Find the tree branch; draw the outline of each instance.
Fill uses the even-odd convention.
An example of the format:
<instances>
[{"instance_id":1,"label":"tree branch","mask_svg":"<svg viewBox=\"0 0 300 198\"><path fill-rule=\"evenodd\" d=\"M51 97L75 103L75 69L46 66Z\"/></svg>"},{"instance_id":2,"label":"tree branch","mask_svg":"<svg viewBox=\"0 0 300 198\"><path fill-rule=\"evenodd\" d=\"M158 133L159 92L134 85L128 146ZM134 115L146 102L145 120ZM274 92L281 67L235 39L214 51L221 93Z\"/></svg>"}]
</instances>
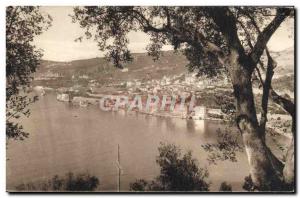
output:
<instances>
[{"instance_id":1,"label":"tree branch","mask_svg":"<svg viewBox=\"0 0 300 198\"><path fill-rule=\"evenodd\" d=\"M273 34L290 13L291 11L291 9L287 8L279 8L277 11L276 15L274 18L264 30L258 35L256 43L253 48L252 52L250 53L250 57L251 57L255 65L257 64L267 44L269 40Z\"/></svg>"},{"instance_id":2,"label":"tree branch","mask_svg":"<svg viewBox=\"0 0 300 198\"><path fill-rule=\"evenodd\" d=\"M273 89L271 85L273 73L274 67L275 69L274 61L269 52L268 48L265 46L266 53L268 58L268 61L267 70L263 70L266 74L266 78L264 82L263 80L259 69L256 65L256 70L258 74L260 82L263 88L262 105L262 113L260 123L260 128L264 130L267 121L267 117L268 97L270 97L277 104L279 105L292 116L293 121L293 125L294 125L295 107L292 101L289 100L277 94ZM259 35L261 32L254 18L250 16L248 16L252 23ZM249 45L253 52L254 48L248 38L247 40ZM264 69L263 64L260 60L258 62L262 69ZM247 35L248 33L245 28L245 27L242 27L245 31Z\"/></svg>"},{"instance_id":3,"label":"tree branch","mask_svg":"<svg viewBox=\"0 0 300 198\"><path fill-rule=\"evenodd\" d=\"M185 42L192 46L196 47L200 47L204 49L205 52L210 52L216 54L218 58L218 61L222 64L224 64L225 60L225 56L221 49L218 46L211 42L206 39L205 39L204 35L197 31L195 33L191 33L190 30L184 29L183 28L184 31L177 30L176 28L171 26L171 21L169 11L166 7L164 10L166 12L167 20L167 25L166 25L161 28L154 27L150 22L143 14L136 10L132 10L137 16L135 17L143 28L145 32L165 33L169 33L174 36L175 35L177 40L181 42L181 43L185 43ZM190 35L194 35L194 39L192 36ZM202 45L199 44L202 43Z\"/></svg>"},{"instance_id":4,"label":"tree branch","mask_svg":"<svg viewBox=\"0 0 300 198\"><path fill-rule=\"evenodd\" d=\"M274 71L275 65L274 67L274 62L267 48L266 47L266 52L268 59L266 75L265 80L263 84L263 92L261 105L262 109L261 116L260 125L260 129L265 132L265 128L267 120L268 105L269 93L271 88L272 78L274 73L273 69Z\"/></svg>"}]
</instances>

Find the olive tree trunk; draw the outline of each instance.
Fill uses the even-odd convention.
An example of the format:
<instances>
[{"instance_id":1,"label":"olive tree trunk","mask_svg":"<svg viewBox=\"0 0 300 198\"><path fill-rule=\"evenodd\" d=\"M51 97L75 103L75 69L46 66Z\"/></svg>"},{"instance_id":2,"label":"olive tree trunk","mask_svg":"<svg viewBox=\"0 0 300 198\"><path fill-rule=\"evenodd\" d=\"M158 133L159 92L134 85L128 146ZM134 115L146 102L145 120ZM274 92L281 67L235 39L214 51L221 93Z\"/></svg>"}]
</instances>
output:
<instances>
[{"instance_id":1,"label":"olive tree trunk","mask_svg":"<svg viewBox=\"0 0 300 198\"><path fill-rule=\"evenodd\" d=\"M250 167L250 174L253 182L257 190L271 191L272 190L279 190L280 186L280 176L277 174L283 171L281 170L277 170L281 168L275 164L273 159L276 158L271 152L265 143L264 132L260 130L257 118L252 88L252 84L251 79L252 71L247 68L247 62L241 60L243 59L237 55L233 50L230 58L230 65L231 69L230 73L235 96L236 106L237 113L236 118L237 125L241 133L245 149Z\"/></svg>"}]
</instances>

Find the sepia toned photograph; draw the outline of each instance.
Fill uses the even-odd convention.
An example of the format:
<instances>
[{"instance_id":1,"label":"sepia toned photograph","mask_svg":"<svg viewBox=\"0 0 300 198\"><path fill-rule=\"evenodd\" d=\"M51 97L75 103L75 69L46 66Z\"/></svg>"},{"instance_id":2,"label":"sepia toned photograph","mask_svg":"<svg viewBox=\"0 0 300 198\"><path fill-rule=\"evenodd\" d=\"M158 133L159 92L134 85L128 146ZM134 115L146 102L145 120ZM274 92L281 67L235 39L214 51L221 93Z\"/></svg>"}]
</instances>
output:
<instances>
[{"instance_id":1,"label":"sepia toned photograph","mask_svg":"<svg viewBox=\"0 0 300 198\"><path fill-rule=\"evenodd\" d=\"M6 191L10 193L40 192L153 193L296 193L295 167L296 121L295 93L296 83L295 31L296 11L293 6L19 6L5 6L6 40L6 117Z\"/></svg>"}]
</instances>

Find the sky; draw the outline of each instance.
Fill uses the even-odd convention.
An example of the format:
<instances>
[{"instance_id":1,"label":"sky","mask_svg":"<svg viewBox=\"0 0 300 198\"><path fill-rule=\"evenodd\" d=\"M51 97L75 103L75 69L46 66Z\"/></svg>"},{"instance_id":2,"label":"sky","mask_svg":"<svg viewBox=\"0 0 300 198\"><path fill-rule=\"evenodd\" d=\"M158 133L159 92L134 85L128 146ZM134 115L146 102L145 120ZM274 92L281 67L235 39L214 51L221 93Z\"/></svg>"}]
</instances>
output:
<instances>
[{"instance_id":1,"label":"sky","mask_svg":"<svg viewBox=\"0 0 300 198\"><path fill-rule=\"evenodd\" d=\"M99 57L103 57L104 53L98 50L97 43L92 40L83 39L83 42L74 42L75 39L84 34L84 30L80 27L78 23L72 23L71 17L69 16L72 12L73 8L64 6L57 7L53 6L42 6L41 10L51 15L53 19L52 25L46 32L34 38L34 44L39 48L43 49L44 53L43 59L57 61L67 61ZM291 33L291 27L293 30L293 20L288 20L282 24L272 37L267 46L273 51L280 51L294 46L294 40L290 37ZM142 32L130 32L128 36L129 40L129 49L133 52L145 52L146 47L149 42L149 36ZM172 49L171 46L165 46L162 50L168 50Z\"/></svg>"}]
</instances>

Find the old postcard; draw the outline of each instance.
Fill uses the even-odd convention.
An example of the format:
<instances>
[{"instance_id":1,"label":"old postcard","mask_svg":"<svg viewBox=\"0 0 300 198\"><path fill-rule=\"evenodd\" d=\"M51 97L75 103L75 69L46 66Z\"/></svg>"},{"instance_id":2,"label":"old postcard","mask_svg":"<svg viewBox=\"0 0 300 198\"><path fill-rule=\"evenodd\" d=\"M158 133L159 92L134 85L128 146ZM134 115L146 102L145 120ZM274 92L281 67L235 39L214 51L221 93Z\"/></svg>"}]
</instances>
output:
<instances>
[{"instance_id":1,"label":"old postcard","mask_svg":"<svg viewBox=\"0 0 300 198\"><path fill-rule=\"evenodd\" d=\"M11 192L155 192L194 192L198 193L207 192L295 192L294 134L296 129L295 113L295 45L294 41L295 7L221 6L217 7L185 6L6 6L6 191Z\"/></svg>"}]
</instances>

